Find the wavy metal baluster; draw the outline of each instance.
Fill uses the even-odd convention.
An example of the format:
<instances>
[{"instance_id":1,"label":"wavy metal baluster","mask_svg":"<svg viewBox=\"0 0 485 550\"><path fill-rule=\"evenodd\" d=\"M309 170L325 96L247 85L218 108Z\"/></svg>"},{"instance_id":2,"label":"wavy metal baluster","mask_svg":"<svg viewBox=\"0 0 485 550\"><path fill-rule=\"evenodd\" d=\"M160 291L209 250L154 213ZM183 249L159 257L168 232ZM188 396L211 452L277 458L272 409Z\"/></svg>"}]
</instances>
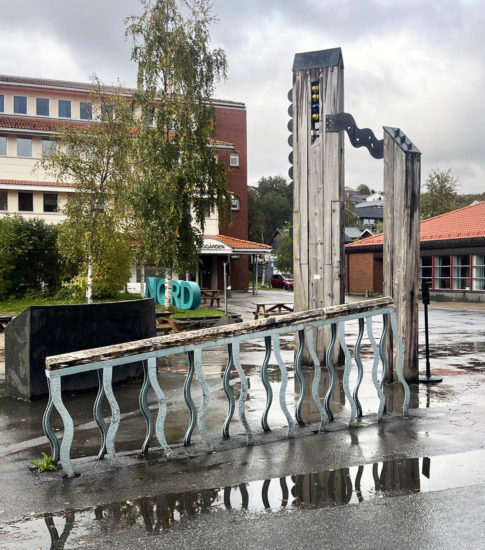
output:
<instances>
[{"instance_id":1,"label":"wavy metal baluster","mask_svg":"<svg viewBox=\"0 0 485 550\"><path fill-rule=\"evenodd\" d=\"M327 349L326 356L326 365L329 375L329 385L324 401L324 406L328 416L330 422L334 420L333 413L330 406L330 398L335 386L336 380L335 370L333 364L333 352L335 345L337 328L334 322L331 326L331 340Z\"/></svg>"},{"instance_id":2,"label":"wavy metal baluster","mask_svg":"<svg viewBox=\"0 0 485 550\"><path fill-rule=\"evenodd\" d=\"M111 410L111 421L106 436L106 451L109 458L114 458L115 454L114 440L120 423L120 409L113 392L112 383L112 376L113 366L109 364L104 367L103 378L103 388Z\"/></svg>"},{"instance_id":3,"label":"wavy metal baluster","mask_svg":"<svg viewBox=\"0 0 485 550\"><path fill-rule=\"evenodd\" d=\"M358 370L358 376L355 388L354 387L353 397L355 401L357 410L357 417L362 417L362 407L358 397L358 393L363 377L363 366L362 361L360 355L360 348L364 330L364 319L359 317L358 322L359 330L357 339L356 341L354 355Z\"/></svg>"},{"instance_id":4,"label":"wavy metal baluster","mask_svg":"<svg viewBox=\"0 0 485 550\"><path fill-rule=\"evenodd\" d=\"M51 456L53 457L53 461L56 465L59 460L59 452L60 446L59 441L57 437L53 428L52 421L52 412L54 407L51 392L50 384L50 380L51 379L47 378L47 383L49 392L49 396L48 401L43 417L42 424L44 433L48 439L51 447Z\"/></svg>"},{"instance_id":5,"label":"wavy metal baluster","mask_svg":"<svg viewBox=\"0 0 485 550\"><path fill-rule=\"evenodd\" d=\"M299 398L296 405L295 416L297 421L300 426L304 426L305 424L302 417L301 411L306 391L306 386L304 377L302 372L301 365L301 357L302 357L305 340L305 333L304 329L298 331L299 341L299 345L298 350L295 356L294 364L295 372L299 382L300 388L300 393Z\"/></svg>"},{"instance_id":6,"label":"wavy metal baluster","mask_svg":"<svg viewBox=\"0 0 485 550\"><path fill-rule=\"evenodd\" d=\"M344 353L345 357L345 366L343 380L343 386L344 392L348 400L351 407L351 413L348 422L349 427L354 423L357 413L357 409L356 404L349 387L349 378L352 365L352 361L351 356L345 341L345 322L342 321L337 323L338 327L340 345Z\"/></svg>"},{"instance_id":7,"label":"wavy metal baluster","mask_svg":"<svg viewBox=\"0 0 485 550\"><path fill-rule=\"evenodd\" d=\"M306 336L306 340L307 348L314 364L314 376L312 386L312 397L320 413L321 423L320 421L319 431L324 431L329 421L329 417L321 401L319 394L319 386L321 374L321 365L315 350L313 336L313 328L309 327Z\"/></svg>"},{"instance_id":8,"label":"wavy metal baluster","mask_svg":"<svg viewBox=\"0 0 485 550\"><path fill-rule=\"evenodd\" d=\"M271 508L271 507L268 496L269 487L271 482L271 479L267 479L263 481L262 492L262 499L263 505L266 510Z\"/></svg>"},{"instance_id":9,"label":"wavy metal baluster","mask_svg":"<svg viewBox=\"0 0 485 550\"><path fill-rule=\"evenodd\" d=\"M150 384L157 398L159 407L155 427L155 431L157 439L164 450L167 456L171 455L172 451L166 440L164 428L167 411L167 403L166 398L158 382L156 358L152 357L147 360L147 367Z\"/></svg>"},{"instance_id":10,"label":"wavy metal baluster","mask_svg":"<svg viewBox=\"0 0 485 550\"><path fill-rule=\"evenodd\" d=\"M108 427L104 419L102 412L102 405L105 394L103 384L103 369L97 369L98 383L98 391L93 408L93 415L96 422L101 433L101 442L100 449L97 456L97 460L102 460L107 452L106 447L106 442Z\"/></svg>"},{"instance_id":11,"label":"wavy metal baluster","mask_svg":"<svg viewBox=\"0 0 485 550\"><path fill-rule=\"evenodd\" d=\"M194 374L195 370L194 361L194 351L187 351L188 365L188 372L185 380L184 387L184 398L189 410L190 416L189 426L185 435L184 442L184 446L189 446L191 442L191 437L195 428L196 424L196 408L191 395L191 387Z\"/></svg>"},{"instance_id":12,"label":"wavy metal baluster","mask_svg":"<svg viewBox=\"0 0 485 550\"><path fill-rule=\"evenodd\" d=\"M150 382L148 372L148 365L146 360L142 362L144 376L142 385L139 396L139 406L146 423L146 436L142 446L142 453L147 455L154 431L154 425L152 416L148 406L147 398L148 390L150 386Z\"/></svg>"},{"instance_id":13,"label":"wavy metal baluster","mask_svg":"<svg viewBox=\"0 0 485 550\"><path fill-rule=\"evenodd\" d=\"M247 489L247 487L245 483L243 483L239 485L239 487L242 499L242 509L248 510L249 499L249 495Z\"/></svg>"},{"instance_id":14,"label":"wavy metal baluster","mask_svg":"<svg viewBox=\"0 0 485 550\"><path fill-rule=\"evenodd\" d=\"M288 410L286 403L286 391L288 380L288 376L286 367L282 359L280 351L280 340L278 334L273 334L272 339L274 352L281 374L281 382L279 399L281 408L286 417L288 424L287 438L292 438L294 434L294 422Z\"/></svg>"},{"instance_id":15,"label":"wavy metal baluster","mask_svg":"<svg viewBox=\"0 0 485 550\"><path fill-rule=\"evenodd\" d=\"M389 315L384 313L383 318L383 327L379 344L379 352L380 358L382 362L382 375L380 381L380 386L382 390L387 376L388 365L387 356L385 350L386 340L386 336L388 332L389 322ZM386 413L386 405L385 403L383 413Z\"/></svg>"},{"instance_id":16,"label":"wavy metal baluster","mask_svg":"<svg viewBox=\"0 0 485 550\"><path fill-rule=\"evenodd\" d=\"M248 392L248 385L247 378L242 367L240 359L240 355L239 342L235 341L233 347L233 360L241 382L241 388L238 403L239 417L246 431L247 437L247 445L252 445L252 432L245 414L245 403Z\"/></svg>"},{"instance_id":17,"label":"wavy metal baluster","mask_svg":"<svg viewBox=\"0 0 485 550\"><path fill-rule=\"evenodd\" d=\"M232 390L230 386L230 379L231 371L233 364L233 357L232 344L228 344L227 348L228 352L228 358L224 374L223 381L223 387L225 392L228 399L229 405L228 413L222 429L223 439L226 440L230 438L229 430L229 426L233 416L235 408L235 401L234 396Z\"/></svg>"},{"instance_id":18,"label":"wavy metal baluster","mask_svg":"<svg viewBox=\"0 0 485 550\"><path fill-rule=\"evenodd\" d=\"M266 405L262 414L261 423L262 427L265 432L270 432L271 430L267 420L269 411L272 404L273 394L271 386L268 377L268 367L272 349L271 344L271 337L267 336L264 340L265 340L265 356L263 361L261 374L262 378L262 382L265 388L266 392Z\"/></svg>"},{"instance_id":19,"label":"wavy metal baluster","mask_svg":"<svg viewBox=\"0 0 485 550\"><path fill-rule=\"evenodd\" d=\"M398 330L396 312L392 311L390 315L392 331L396 340L398 347L398 353L396 365L397 374L400 381L403 386L405 395L403 405L403 414L407 416L409 412L410 389L404 377L403 372L403 366L404 346Z\"/></svg>"},{"instance_id":20,"label":"wavy metal baluster","mask_svg":"<svg viewBox=\"0 0 485 550\"><path fill-rule=\"evenodd\" d=\"M280 484L282 492L282 502L281 507L286 507L288 503L289 493L286 477L281 477L280 480Z\"/></svg>"},{"instance_id":21,"label":"wavy metal baluster","mask_svg":"<svg viewBox=\"0 0 485 550\"><path fill-rule=\"evenodd\" d=\"M232 509L231 500L231 490L232 488L228 486L227 485L224 489L224 494L223 499L225 507L227 510L231 510Z\"/></svg>"},{"instance_id":22,"label":"wavy metal baluster","mask_svg":"<svg viewBox=\"0 0 485 550\"><path fill-rule=\"evenodd\" d=\"M199 431L207 446L208 452L213 452L215 449L214 444L208 433L205 420L209 408L210 396L210 392L209 387L203 375L202 347L197 347L194 351L194 358L195 374L200 384L202 391L202 401L198 415L198 421Z\"/></svg>"},{"instance_id":23,"label":"wavy metal baluster","mask_svg":"<svg viewBox=\"0 0 485 550\"><path fill-rule=\"evenodd\" d=\"M60 377L51 378L50 386L53 404L60 415L64 426L64 433L61 445L60 446L59 461L67 477L75 477L70 459L70 450L73 439L74 431L74 426L73 421L62 400L61 387L61 381Z\"/></svg>"},{"instance_id":24,"label":"wavy metal baluster","mask_svg":"<svg viewBox=\"0 0 485 550\"><path fill-rule=\"evenodd\" d=\"M386 399L379 381L377 372L379 363L379 348L375 340L373 333L372 325L373 321L372 316L368 316L366 319L367 331L368 337L371 343L373 349L374 357L372 371L372 377L373 383L377 391L379 399L379 406L377 416L378 422L382 420L385 408Z\"/></svg>"},{"instance_id":25,"label":"wavy metal baluster","mask_svg":"<svg viewBox=\"0 0 485 550\"><path fill-rule=\"evenodd\" d=\"M355 481L355 488L356 494L358 498L359 503L363 501L364 500L361 489L361 479L363 474L364 468L363 464L358 467L358 470Z\"/></svg>"}]
</instances>

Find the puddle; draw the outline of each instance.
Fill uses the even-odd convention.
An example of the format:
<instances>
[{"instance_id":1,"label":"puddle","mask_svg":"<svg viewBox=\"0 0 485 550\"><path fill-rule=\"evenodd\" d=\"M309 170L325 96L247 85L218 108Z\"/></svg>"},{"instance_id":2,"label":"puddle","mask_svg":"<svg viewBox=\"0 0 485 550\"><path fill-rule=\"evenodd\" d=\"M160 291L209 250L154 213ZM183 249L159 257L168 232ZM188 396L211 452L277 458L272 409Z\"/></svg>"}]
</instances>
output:
<instances>
[{"instance_id":1,"label":"puddle","mask_svg":"<svg viewBox=\"0 0 485 550\"><path fill-rule=\"evenodd\" d=\"M6 543L11 550L29 547L44 549L77 548L85 543L94 541L96 536L114 531L137 531L158 535L175 526L185 525L196 516L206 513L241 513L256 514L282 512L290 513L296 510L322 508L361 503L384 498L467 486L485 482L485 473L481 467L485 458L485 450L434 457L409 458L293 476L254 481L237 485L187 492L155 495L102 505L80 510L65 510L55 514L47 513L4 525L0 530L0 543Z\"/></svg>"}]
</instances>

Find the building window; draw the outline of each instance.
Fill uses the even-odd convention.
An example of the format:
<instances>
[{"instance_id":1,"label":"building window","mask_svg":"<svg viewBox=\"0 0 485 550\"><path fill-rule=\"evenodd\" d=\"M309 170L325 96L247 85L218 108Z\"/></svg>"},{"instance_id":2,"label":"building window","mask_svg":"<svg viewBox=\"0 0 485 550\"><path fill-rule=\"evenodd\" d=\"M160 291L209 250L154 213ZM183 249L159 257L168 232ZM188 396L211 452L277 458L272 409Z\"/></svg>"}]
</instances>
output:
<instances>
[{"instance_id":1,"label":"building window","mask_svg":"<svg viewBox=\"0 0 485 550\"><path fill-rule=\"evenodd\" d=\"M40 116L49 116L49 99L43 98L36 98L36 114Z\"/></svg>"},{"instance_id":2,"label":"building window","mask_svg":"<svg viewBox=\"0 0 485 550\"><path fill-rule=\"evenodd\" d=\"M0 136L0 156L6 156L7 154L7 137L5 136Z\"/></svg>"},{"instance_id":3,"label":"building window","mask_svg":"<svg viewBox=\"0 0 485 550\"><path fill-rule=\"evenodd\" d=\"M474 255L472 258L472 289L479 291L485 291L485 255Z\"/></svg>"},{"instance_id":4,"label":"building window","mask_svg":"<svg viewBox=\"0 0 485 550\"><path fill-rule=\"evenodd\" d=\"M19 114L27 114L27 97L23 96L14 96L14 113Z\"/></svg>"},{"instance_id":5,"label":"building window","mask_svg":"<svg viewBox=\"0 0 485 550\"><path fill-rule=\"evenodd\" d=\"M93 117L92 112L93 111L91 103L84 102L80 102L80 119L85 120L92 120Z\"/></svg>"},{"instance_id":6,"label":"building window","mask_svg":"<svg viewBox=\"0 0 485 550\"><path fill-rule=\"evenodd\" d=\"M25 192L19 192L18 197L19 211L24 212L32 212L33 210L33 193Z\"/></svg>"},{"instance_id":7,"label":"building window","mask_svg":"<svg viewBox=\"0 0 485 550\"><path fill-rule=\"evenodd\" d=\"M239 167L239 155L237 152L233 152L230 156L230 166L233 167Z\"/></svg>"},{"instance_id":8,"label":"building window","mask_svg":"<svg viewBox=\"0 0 485 550\"><path fill-rule=\"evenodd\" d=\"M2 94L0 94L0 112L4 112L4 95Z\"/></svg>"},{"instance_id":9,"label":"building window","mask_svg":"<svg viewBox=\"0 0 485 550\"><path fill-rule=\"evenodd\" d=\"M19 137L18 139L17 137L17 156L22 157L32 157L32 138L24 138Z\"/></svg>"},{"instance_id":10,"label":"building window","mask_svg":"<svg viewBox=\"0 0 485 550\"><path fill-rule=\"evenodd\" d=\"M42 139L42 155L45 156L49 156L53 153L57 151L57 144L55 141L48 139Z\"/></svg>"},{"instance_id":11,"label":"building window","mask_svg":"<svg viewBox=\"0 0 485 550\"><path fill-rule=\"evenodd\" d=\"M0 191L0 211L8 211L8 192L6 191Z\"/></svg>"},{"instance_id":12,"label":"building window","mask_svg":"<svg viewBox=\"0 0 485 550\"><path fill-rule=\"evenodd\" d=\"M208 201L203 201L203 206L204 216L206 219L211 217L211 209Z\"/></svg>"},{"instance_id":13,"label":"building window","mask_svg":"<svg viewBox=\"0 0 485 550\"><path fill-rule=\"evenodd\" d=\"M57 212L58 210L58 195L54 193L45 193L43 196L43 202L44 212Z\"/></svg>"},{"instance_id":14,"label":"building window","mask_svg":"<svg viewBox=\"0 0 485 550\"><path fill-rule=\"evenodd\" d=\"M240 209L240 200L238 196L232 196L231 205L231 210L234 211L239 211Z\"/></svg>"},{"instance_id":15,"label":"building window","mask_svg":"<svg viewBox=\"0 0 485 550\"><path fill-rule=\"evenodd\" d=\"M64 118L71 118L71 101L67 100L59 100L58 103L58 116Z\"/></svg>"},{"instance_id":16,"label":"building window","mask_svg":"<svg viewBox=\"0 0 485 550\"><path fill-rule=\"evenodd\" d=\"M450 290L450 256L436 256L435 259L434 282L434 289L437 290L439 289Z\"/></svg>"},{"instance_id":17,"label":"building window","mask_svg":"<svg viewBox=\"0 0 485 550\"><path fill-rule=\"evenodd\" d=\"M420 271L421 289L423 282L427 282L429 284L429 288L432 288L432 256L422 256L421 259Z\"/></svg>"},{"instance_id":18,"label":"building window","mask_svg":"<svg viewBox=\"0 0 485 550\"><path fill-rule=\"evenodd\" d=\"M111 114L112 113L114 108L113 105L106 104L102 104L101 107L101 116L104 117Z\"/></svg>"},{"instance_id":19,"label":"building window","mask_svg":"<svg viewBox=\"0 0 485 550\"><path fill-rule=\"evenodd\" d=\"M453 256L452 259L453 263L452 274L453 285L453 290L470 290L470 255L461 255L459 256Z\"/></svg>"}]
</instances>

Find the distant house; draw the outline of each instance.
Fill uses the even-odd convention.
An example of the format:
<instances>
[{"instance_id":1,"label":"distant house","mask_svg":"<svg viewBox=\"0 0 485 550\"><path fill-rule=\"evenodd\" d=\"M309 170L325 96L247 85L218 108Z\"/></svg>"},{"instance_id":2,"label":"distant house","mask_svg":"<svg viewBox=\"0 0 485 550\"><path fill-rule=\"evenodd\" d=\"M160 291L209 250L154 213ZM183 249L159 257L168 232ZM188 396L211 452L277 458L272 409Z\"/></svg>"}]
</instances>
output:
<instances>
[{"instance_id":1,"label":"distant house","mask_svg":"<svg viewBox=\"0 0 485 550\"><path fill-rule=\"evenodd\" d=\"M436 300L485 302L485 201L422 221L420 225L420 284L426 280L430 285L432 299ZM383 233L346 245L346 290L350 293L383 293Z\"/></svg>"},{"instance_id":2,"label":"distant house","mask_svg":"<svg viewBox=\"0 0 485 550\"><path fill-rule=\"evenodd\" d=\"M356 204L354 208L354 212L358 217L363 227L374 232L378 223L383 221L383 199L371 201L366 201Z\"/></svg>"}]
</instances>

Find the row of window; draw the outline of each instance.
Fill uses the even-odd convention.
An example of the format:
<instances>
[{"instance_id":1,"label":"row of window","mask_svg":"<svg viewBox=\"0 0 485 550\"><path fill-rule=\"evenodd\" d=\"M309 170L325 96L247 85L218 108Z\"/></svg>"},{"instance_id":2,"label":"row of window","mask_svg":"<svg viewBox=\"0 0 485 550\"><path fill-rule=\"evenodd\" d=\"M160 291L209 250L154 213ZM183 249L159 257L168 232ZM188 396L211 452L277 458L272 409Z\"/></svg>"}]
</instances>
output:
<instances>
[{"instance_id":1,"label":"row of window","mask_svg":"<svg viewBox=\"0 0 485 550\"><path fill-rule=\"evenodd\" d=\"M18 192L18 210L21 212L34 212L33 203L33 192ZM58 212L58 193L43 193L43 212ZM0 191L0 211L8 211L8 191Z\"/></svg>"},{"instance_id":2,"label":"row of window","mask_svg":"<svg viewBox=\"0 0 485 550\"><path fill-rule=\"evenodd\" d=\"M36 98L36 116L51 116L51 101L55 101L47 98ZM27 96L13 96L13 110L14 114L27 114ZM61 118L71 118L71 100L57 100L58 110L57 116ZM93 107L92 103L86 102L80 102L80 120L93 120ZM3 113L5 109L5 98L3 94L0 94L0 113ZM113 108L109 106L102 106L102 110L108 111Z\"/></svg>"},{"instance_id":3,"label":"row of window","mask_svg":"<svg viewBox=\"0 0 485 550\"><path fill-rule=\"evenodd\" d=\"M485 291L485 255L457 255L447 256L425 256L421 257L420 275L421 281L428 281L431 290Z\"/></svg>"},{"instance_id":4,"label":"row of window","mask_svg":"<svg viewBox=\"0 0 485 550\"><path fill-rule=\"evenodd\" d=\"M16 137L16 154L20 157L32 157L32 137ZM41 138L41 150L42 154L47 156L56 151L57 143L47 138ZM7 156L7 136L0 136L0 156Z\"/></svg>"}]
</instances>

